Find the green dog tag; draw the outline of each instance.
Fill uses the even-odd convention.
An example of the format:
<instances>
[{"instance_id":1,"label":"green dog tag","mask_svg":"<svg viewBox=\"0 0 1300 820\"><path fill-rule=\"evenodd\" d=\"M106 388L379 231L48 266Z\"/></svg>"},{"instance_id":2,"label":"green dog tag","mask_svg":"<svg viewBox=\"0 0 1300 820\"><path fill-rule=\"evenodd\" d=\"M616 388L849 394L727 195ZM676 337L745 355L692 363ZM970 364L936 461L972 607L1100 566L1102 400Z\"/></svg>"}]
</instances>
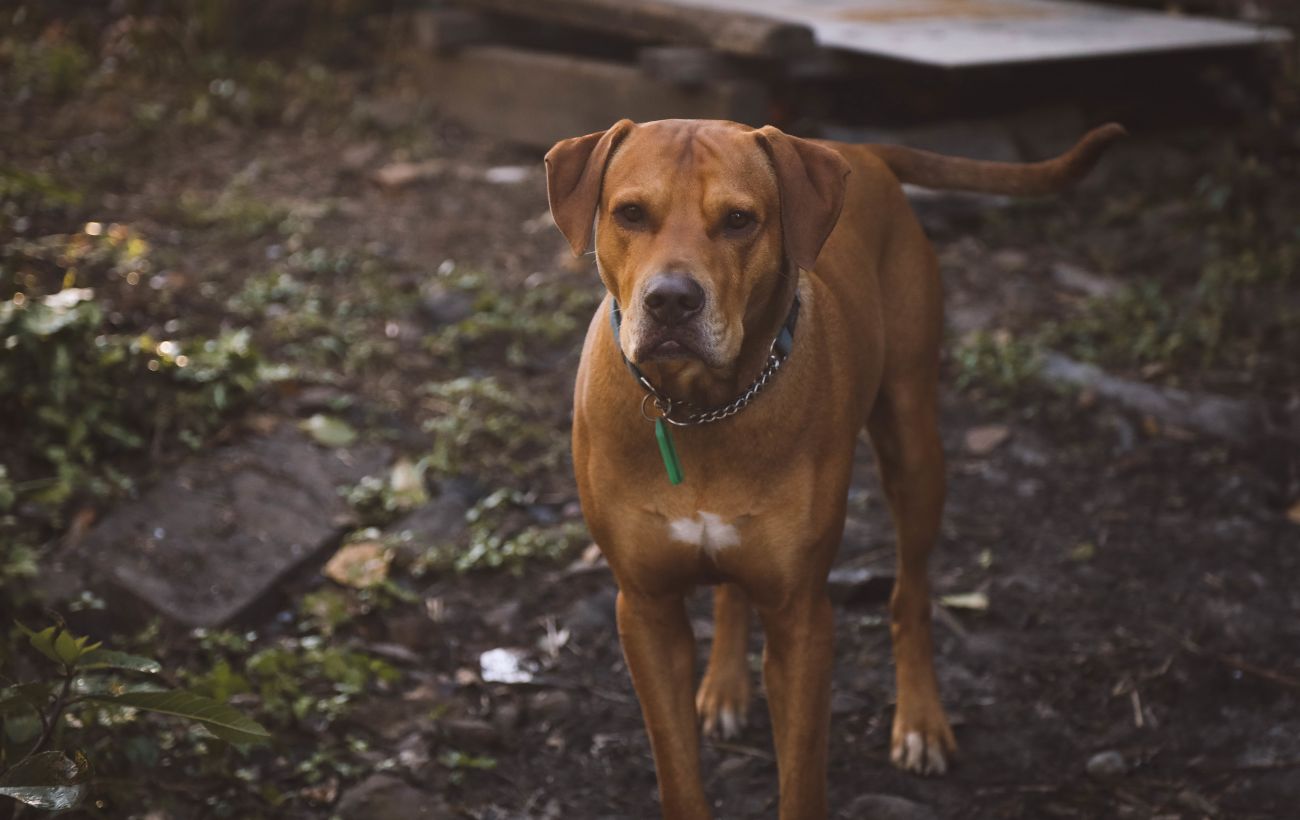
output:
<instances>
[{"instance_id":1,"label":"green dog tag","mask_svg":"<svg viewBox=\"0 0 1300 820\"><path fill-rule=\"evenodd\" d=\"M671 434L671 430L667 422L661 417L655 421L655 433L659 448L669 480L672 485L677 485L682 482L683 476L680 463L677 456Z\"/></svg>"}]
</instances>

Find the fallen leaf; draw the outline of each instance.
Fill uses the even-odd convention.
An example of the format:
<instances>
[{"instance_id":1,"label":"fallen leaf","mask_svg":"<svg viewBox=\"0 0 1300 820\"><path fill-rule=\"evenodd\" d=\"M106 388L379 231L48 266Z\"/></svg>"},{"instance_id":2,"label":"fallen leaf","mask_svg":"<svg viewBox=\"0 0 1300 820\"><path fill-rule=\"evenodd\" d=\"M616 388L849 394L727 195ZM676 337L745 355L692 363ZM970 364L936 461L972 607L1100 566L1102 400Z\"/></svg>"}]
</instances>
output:
<instances>
[{"instance_id":1,"label":"fallen leaf","mask_svg":"<svg viewBox=\"0 0 1300 820\"><path fill-rule=\"evenodd\" d=\"M1070 557L1072 561L1083 562L1088 561L1095 557L1096 551L1096 546L1091 542L1081 542L1074 547L1070 552Z\"/></svg>"},{"instance_id":2,"label":"fallen leaf","mask_svg":"<svg viewBox=\"0 0 1300 820\"><path fill-rule=\"evenodd\" d=\"M1300 524L1300 499L1297 499L1289 508L1286 514L1288 519L1293 523Z\"/></svg>"},{"instance_id":3,"label":"fallen leaf","mask_svg":"<svg viewBox=\"0 0 1300 820\"><path fill-rule=\"evenodd\" d=\"M392 556L382 543L375 541L365 541L346 545L339 549L324 567L323 572L327 577L342 585L360 589L371 587L384 581L387 577Z\"/></svg>"},{"instance_id":4,"label":"fallen leaf","mask_svg":"<svg viewBox=\"0 0 1300 820\"><path fill-rule=\"evenodd\" d=\"M252 432L262 435L266 435L272 433L278 426L282 419L272 414L258 413L249 416L243 420L243 426Z\"/></svg>"},{"instance_id":5,"label":"fallen leaf","mask_svg":"<svg viewBox=\"0 0 1300 820\"><path fill-rule=\"evenodd\" d=\"M338 418L321 414L317 414L300 423L300 428L312 436L317 443L327 447L346 447L355 442L357 435L354 429L345 422Z\"/></svg>"},{"instance_id":6,"label":"fallen leaf","mask_svg":"<svg viewBox=\"0 0 1300 820\"><path fill-rule=\"evenodd\" d=\"M493 184L506 185L522 183L530 177L532 169L526 166L500 166L487 169L483 174L483 179L487 182Z\"/></svg>"},{"instance_id":7,"label":"fallen leaf","mask_svg":"<svg viewBox=\"0 0 1300 820\"><path fill-rule=\"evenodd\" d=\"M968 451L977 456L987 455L1006 441L1010 435L1010 429L1005 425L995 424L970 428L965 435L965 444Z\"/></svg>"},{"instance_id":8,"label":"fallen leaf","mask_svg":"<svg viewBox=\"0 0 1300 820\"><path fill-rule=\"evenodd\" d=\"M398 162L383 166L370 174L369 178L378 185L387 188L397 188L441 174L446 169L446 162L435 159L421 162Z\"/></svg>"},{"instance_id":9,"label":"fallen leaf","mask_svg":"<svg viewBox=\"0 0 1300 820\"><path fill-rule=\"evenodd\" d=\"M944 606L955 609L961 609L979 611L987 611L989 607L989 600L987 594L980 592L972 592L946 595L940 598L940 603Z\"/></svg>"},{"instance_id":10,"label":"fallen leaf","mask_svg":"<svg viewBox=\"0 0 1300 820\"><path fill-rule=\"evenodd\" d=\"M330 805L337 799L339 782L336 778L331 778L321 783L303 788L298 793L309 802L320 805Z\"/></svg>"},{"instance_id":11,"label":"fallen leaf","mask_svg":"<svg viewBox=\"0 0 1300 820\"><path fill-rule=\"evenodd\" d=\"M401 458L393 466L390 472L389 482L394 500L399 508L405 510L421 506L429 500L423 481L423 469L406 458Z\"/></svg>"}]
</instances>

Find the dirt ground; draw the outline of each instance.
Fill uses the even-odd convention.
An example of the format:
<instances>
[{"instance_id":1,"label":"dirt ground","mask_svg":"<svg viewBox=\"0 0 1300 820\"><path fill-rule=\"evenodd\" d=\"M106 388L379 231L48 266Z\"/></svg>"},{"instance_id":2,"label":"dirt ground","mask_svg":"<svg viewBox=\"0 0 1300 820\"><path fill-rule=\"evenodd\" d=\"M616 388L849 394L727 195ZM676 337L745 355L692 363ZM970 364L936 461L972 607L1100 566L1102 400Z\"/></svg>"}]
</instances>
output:
<instances>
[{"instance_id":1,"label":"dirt ground","mask_svg":"<svg viewBox=\"0 0 1300 820\"><path fill-rule=\"evenodd\" d=\"M965 595L936 609L937 670L962 753L950 775L925 779L896 771L887 760L893 681L885 607L895 541L866 443L860 446L839 567L872 570L877 583L860 583L838 596L830 804L847 819L861 795L899 795L945 818L1293 818L1300 812L1300 525L1286 516L1300 492L1296 441L1276 434L1233 445L1144 418L1097 396L1025 383L995 389L950 353L945 362L942 426L951 488L931 575L936 597ZM419 104L418 90L361 72L340 72L322 114L141 133L125 111L149 87L117 88L41 110L41 131L14 141L9 162L70 172L111 164L75 217L124 224L167 251L176 280L165 310L141 307L142 327L176 314L192 333L228 325L228 300L296 242L378 261L392 298L363 322L375 348L360 362L325 360L323 386L358 428L415 457L432 447L422 424L444 412L421 388L463 375L496 377L529 405L547 435L563 443L581 333L600 286L589 260L572 260L548 217L539 153L469 134ZM620 653L613 619L614 584L602 564L570 555L504 570L401 575L414 599L359 615L340 633L393 659L401 679L368 690L336 725L295 728L288 745L344 735L368 738L358 765L312 784L292 773L290 748L255 753L246 765L293 796L267 816L326 818L372 771L389 770L449 816L488 818L640 818L656 816L655 777L640 716ZM957 332L1020 333L1080 310L1084 300L1047 273L1061 263L1183 287L1206 253L1185 201L1244 130L1181 127L1137 133L1078 192L1026 206L960 200L927 204L921 211L939 253ZM493 292L577 292L580 297L573 322L525 344L526 356L511 358L498 335L467 343L452 356L423 344L445 319L446 294L429 286L466 270L482 274ZM733 742L705 741L705 779L720 818L774 817L777 779L761 685L747 727ZM1275 420L1298 406L1294 361L1254 371L1175 364L1126 376L1260 400ZM467 454L457 477L430 481L433 493L477 499L501 483L529 491L538 516L576 522L575 492L566 462L513 483ZM298 241L272 232L233 235L177 217L184 196L212 204L233 187L247 200L278 203L311 222ZM304 417L306 380L274 390L217 438L230 441ZM278 589L281 605L238 624L271 641L301 596L326 584L313 564ZM529 684L484 683L479 656L500 647L521 648L538 667ZM331 327L326 323L286 342L263 315L252 319L260 343L272 361ZM398 161L443 162L407 185L385 186L370 180L374 171ZM691 602L702 665L710 637L707 592ZM306 279L330 294L372 294L328 270ZM190 794L160 817L205 816L198 776ZM1295 225L1294 197L1279 194L1258 207L1280 209L1259 218ZM188 658L194 640L182 630L163 630L169 658ZM1297 185L1294 147L1266 186ZM5 109L4 134L21 134L30 109ZM1007 435L987 451L967 435L983 426ZM1088 773L1090 759L1118 752L1119 771ZM111 804L93 816L146 816ZM37 226L44 232L75 232L72 222ZM448 763L448 752L494 763ZM752 639L756 686L761 635Z\"/></svg>"}]
</instances>

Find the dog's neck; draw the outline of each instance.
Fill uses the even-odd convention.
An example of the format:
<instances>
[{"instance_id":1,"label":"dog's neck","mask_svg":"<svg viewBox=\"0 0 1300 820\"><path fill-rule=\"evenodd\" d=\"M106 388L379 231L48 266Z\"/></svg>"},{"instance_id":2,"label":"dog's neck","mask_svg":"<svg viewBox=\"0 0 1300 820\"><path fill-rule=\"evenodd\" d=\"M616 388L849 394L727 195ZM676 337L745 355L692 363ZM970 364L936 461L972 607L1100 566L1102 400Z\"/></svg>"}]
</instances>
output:
<instances>
[{"instance_id":1,"label":"dog's neck","mask_svg":"<svg viewBox=\"0 0 1300 820\"><path fill-rule=\"evenodd\" d=\"M722 368L713 368L698 360L677 360L649 363L642 366L643 372L660 391L675 400L687 402L698 408L708 408L728 403L741 394L758 376L766 364L774 339L784 326L796 295L799 281L796 269L792 265L780 275L770 293L764 298L757 299L743 319L744 337L739 354L730 364Z\"/></svg>"}]
</instances>

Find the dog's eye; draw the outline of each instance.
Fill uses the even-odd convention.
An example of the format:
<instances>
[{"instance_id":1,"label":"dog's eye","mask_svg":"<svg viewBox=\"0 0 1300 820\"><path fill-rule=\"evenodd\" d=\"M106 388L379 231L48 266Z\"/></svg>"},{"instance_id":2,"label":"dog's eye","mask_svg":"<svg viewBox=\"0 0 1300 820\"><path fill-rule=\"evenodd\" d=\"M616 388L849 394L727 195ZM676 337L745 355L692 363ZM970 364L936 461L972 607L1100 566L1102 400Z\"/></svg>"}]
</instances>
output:
<instances>
[{"instance_id":1,"label":"dog's eye","mask_svg":"<svg viewBox=\"0 0 1300 820\"><path fill-rule=\"evenodd\" d=\"M633 204L620 206L616 211L616 213L620 219L626 223L633 224L641 223L645 217L644 212L640 206Z\"/></svg>"},{"instance_id":2,"label":"dog's eye","mask_svg":"<svg viewBox=\"0 0 1300 820\"><path fill-rule=\"evenodd\" d=\"M754 215L749 212L737 209L728 213L725 223L728 229L734 231L742 230L754 222Z\"/></svg>"}]
</instances>

